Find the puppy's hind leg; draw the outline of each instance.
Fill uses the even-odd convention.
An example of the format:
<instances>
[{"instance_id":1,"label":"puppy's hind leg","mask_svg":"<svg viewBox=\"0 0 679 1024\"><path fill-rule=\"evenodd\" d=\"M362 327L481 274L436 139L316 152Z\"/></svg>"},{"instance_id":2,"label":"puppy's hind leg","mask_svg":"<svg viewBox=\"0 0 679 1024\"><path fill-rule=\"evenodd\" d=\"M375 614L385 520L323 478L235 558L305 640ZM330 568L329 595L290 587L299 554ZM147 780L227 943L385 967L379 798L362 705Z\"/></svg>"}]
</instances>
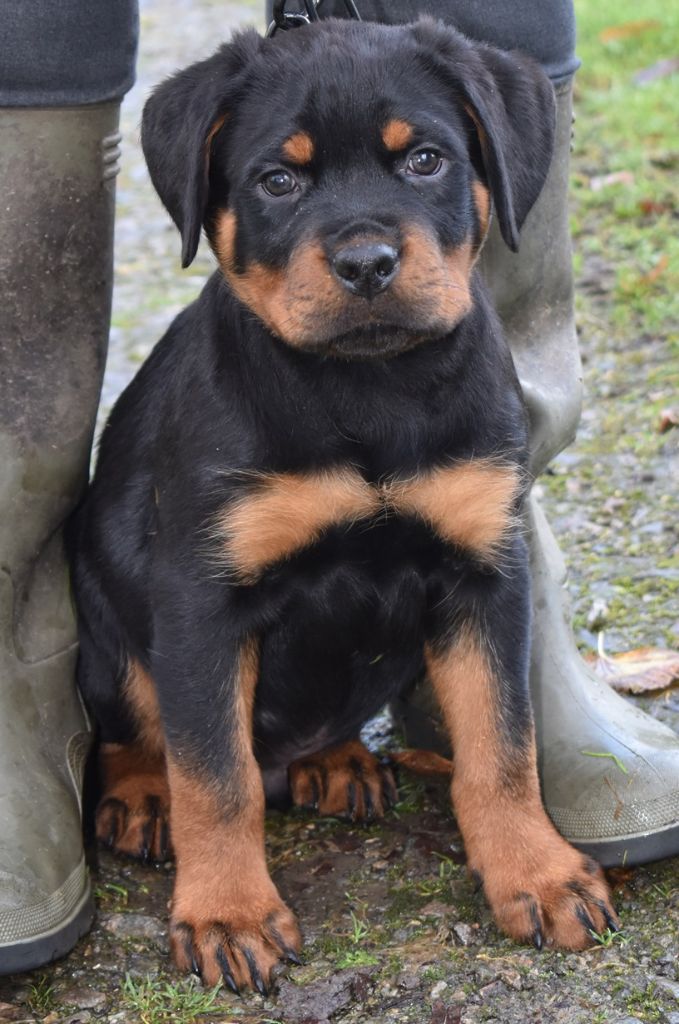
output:
<instances>
[{"instance_id":1,"label":"puppy's hind leg","mask_svg":"<svg viewBox=\"0 0 679 1024\"><path fill-rule=\"evenodd\" d=\"M170 814L170 798L164 750L164 740L154 684L149 675L137 661L131 660L122 689L122 697L127 703L134 719L136 736L133 742L123 743L103 742L99 752L99 766L102 785L102 795L96 810L96 831L99 841L116 852L148 862L162 862L171 855L169 820Z\"/></svg>"},{"instance_id":2,"label":"puppy's hind leg","mask_svg":"<svg viewBox=\"0 0 679 1024\"><path fill-rule=\"evenodd\" d=\"M170 855L169 822L169 793L165 767L164 740L153 682L140 663L128 657L116 616L100 585L97 574L91 571L86 554L77 546L72 555L74 564L73 581L77 598L79 643L78 683L88 708L98 723L100 744L98 755L101 795L96 812L96 834L101 843L119 853L144 860L163 861Z\"/></svg>"}]
</instances>

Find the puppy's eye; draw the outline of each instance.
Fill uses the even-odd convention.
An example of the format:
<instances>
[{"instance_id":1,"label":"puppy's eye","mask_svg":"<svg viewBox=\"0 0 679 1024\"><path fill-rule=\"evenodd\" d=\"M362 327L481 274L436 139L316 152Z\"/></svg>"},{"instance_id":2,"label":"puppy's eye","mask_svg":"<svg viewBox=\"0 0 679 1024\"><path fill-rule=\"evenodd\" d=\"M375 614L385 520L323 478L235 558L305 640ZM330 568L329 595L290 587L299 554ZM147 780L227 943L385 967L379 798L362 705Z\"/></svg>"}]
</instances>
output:
<instances>
[{"instance_id":1,"label":"puppy's eye","mask_svg":"<svg viewBox=\"0 0 679 1024\"><path fill-rule=\"evenodd\" d=\"M413 153L409 158L406 167L407 173L423 176L431 176L437 173L440 169L442 165L442 156L438 150L431 148L423 148Z\"/></svg>"},{"instance_id":2,"label":"puppy's eye","mask_svg":"<svg viewBox=\"0 0 679 1024\"><path fill-rule=\"evenodd\" d=\"M291 173L284 169L278 169L266 174L261 180L261 184L265 192L274 197L280 197L292 193L298 187L298 183Z\"/></svg>"}]
</instances>

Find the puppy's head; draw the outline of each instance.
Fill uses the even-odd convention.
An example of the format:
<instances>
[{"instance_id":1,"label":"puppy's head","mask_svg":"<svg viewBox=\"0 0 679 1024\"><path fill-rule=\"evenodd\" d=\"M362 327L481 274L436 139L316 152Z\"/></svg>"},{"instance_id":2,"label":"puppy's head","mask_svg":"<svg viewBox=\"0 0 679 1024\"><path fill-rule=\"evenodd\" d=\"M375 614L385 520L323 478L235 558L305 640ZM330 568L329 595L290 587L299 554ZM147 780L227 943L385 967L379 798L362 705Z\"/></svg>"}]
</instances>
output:
<instances>
[{"instance_id":1,"label":"puppy's head","mask_svg":"<svg viewBox=\"0 0 679 1024\"><path fill-rule=\"evenodd\" d=\"M472 43L442 23L424 20L407 27L330 20L263 39L253 32L242 34L207 60L175 75L156 90L144 109L142 142L154 185L182 234L184 267L193 260L203 225L232 292L278 337L293 346L345 358L386 357L450 332L471 309L470 276L494 206L504 241L516 251L519 231L544 182L552 152L554 105L551 85L539 67L527 58Z\"/></svg>"}]
</instances>

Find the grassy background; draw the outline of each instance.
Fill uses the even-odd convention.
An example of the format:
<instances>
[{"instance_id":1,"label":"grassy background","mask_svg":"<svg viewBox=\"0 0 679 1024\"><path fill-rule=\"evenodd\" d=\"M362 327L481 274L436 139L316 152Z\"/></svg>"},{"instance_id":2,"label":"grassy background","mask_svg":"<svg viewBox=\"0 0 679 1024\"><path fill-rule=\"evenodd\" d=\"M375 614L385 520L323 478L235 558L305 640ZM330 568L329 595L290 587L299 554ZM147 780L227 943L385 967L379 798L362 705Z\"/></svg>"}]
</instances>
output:
<instances>
[{"instance_id":1,"label":"grassy background","mask_svg":"<svg viewBox=\"0 0 679 1024\"><path fill-rule=\"evenodd\" d=\"M646 643L679 646L677 487L679 476L679 429L659 433L661 413L679 404L679 70L653 78L647 71L670 59L679 66L679 5L655 0L576 0L581 69L576 77L571 205L576 279L576 309L585 373L585 409L577 443L555 461L552 474L542 479L546 505L571 566L576 628L583 647L594 645L596 628L586 623L595 599L608 605L602 619L610 650L620 650Z\"/></svg>"}]
</instances>

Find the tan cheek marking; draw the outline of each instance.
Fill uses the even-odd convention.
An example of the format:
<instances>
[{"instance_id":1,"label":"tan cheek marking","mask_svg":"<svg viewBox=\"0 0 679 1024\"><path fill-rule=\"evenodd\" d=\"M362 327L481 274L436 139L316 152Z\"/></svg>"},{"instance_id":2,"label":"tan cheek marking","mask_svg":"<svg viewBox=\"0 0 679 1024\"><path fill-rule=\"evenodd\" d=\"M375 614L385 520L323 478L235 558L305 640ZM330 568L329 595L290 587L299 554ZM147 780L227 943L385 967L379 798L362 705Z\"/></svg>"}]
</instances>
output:
<instances>
[{"instance_id":1,"label":"tan cheek marking","mask_svg":"<svg viewBox=\"0 0 679 1024\"><path fill-rule=\"evenodd\" d=\"M275 270L253 261L243 273L236 273L234 267L237 222L233 211L225 211L220 217L215 232L213 245L222 270L233 291L243 304L253 311L272 333L294 346L301 346L316 339L319 328L319 317L330 318L336 315L345 300L341 287L332 275L322 248L318 242L306 242L295 249L285 270Z\"/></svg>"},{"instance_id":2,"label":"tan cheek marking","mask_svg":"<svg viewBox=\"0 0 679 1024\"><path fill-rule=\"evenodd\" d=\"M300 131L292 135L283 143L282 150L285 156L292 162L302 166L310 163L314 156L315 149L313 140L308 133Z\"/></svg>"},{"instance_id":3,"label":"tan cheek marking","mask_svg":"<svg viewBox=\"0 0 679 1024\"><path fill-rule=\"evenodd\" d=\"M389 500L399 512L421 516L443 539L473 552L484 560L492 562L496 558L503 537L513 522L513 505L522 485L517 468L495 464L490 460L479 459L474 462L436 469L411 481L395 481L389 485Z\"/></svg>"},{"instance_id":4,"label":"tan cheek marking","mask_svg":"<svg viewBox=\"0 0 679 1024\"><path fill-rule=\"evenodd\" d=\"M386 124L381 133L383 142L388 151L397 152L406 148L411 142L413 138L413 127L407 122L400 119L393 119Z\"/></svg>"},{"instance_id":5,"label":"tan cheek marking","mask_svg":"<svg viewBox=\"0 0 679 1024\"><path fill-rule=\"evenodd\" d=\"M379 495L356 471L344 469L306 476L287 474L264 476L258 489L225 508L220 514L215 532L224 540L220 557L242 581L249 582L256 580L264 568L286 558L317 540L324 530L334 525L367 517L381 507Z\"/></svg>"},{"instance_id":6,"label":"tan cheek marking","mask_svg":"<svg viewBox=\"0 0 679 1024\"><path fill-rule=\"evenodd\" d=\"M423 322L423 327L450 331L471 310L470 277L474 259L471 242L466 242L459 248L447 253L442 250L438 241L432 234L417 226L411 228L404 233L401 261L401 271L392 288L393 296L413 309Z\"/></svg>"},{"instance_id":7,"label":"tan cheek marking","mask_svg":"<svg viewBox=\"0 0 679 1024\"><path fill-rule=\"evenodd\" d=\"M479 225L480 241L484 238L487 233L490 219L490 192L480 181L476 180L472 184L472 188L475 205L479 221Z\"/></svg>"},{"instance_id":8,"label":"tan cheek marking","mask_svg":"<svg viewBox=\"0 0 679 1024\"><path fill-rule=\"evenodd\" d=\"M132 711L137 729L138 738L145 749L152 755L163 755L165 746L165 741L156 689L153 680L136 659L130 661L127 677L123 685L123 694Z\"/></svg>"}]
</instances>

